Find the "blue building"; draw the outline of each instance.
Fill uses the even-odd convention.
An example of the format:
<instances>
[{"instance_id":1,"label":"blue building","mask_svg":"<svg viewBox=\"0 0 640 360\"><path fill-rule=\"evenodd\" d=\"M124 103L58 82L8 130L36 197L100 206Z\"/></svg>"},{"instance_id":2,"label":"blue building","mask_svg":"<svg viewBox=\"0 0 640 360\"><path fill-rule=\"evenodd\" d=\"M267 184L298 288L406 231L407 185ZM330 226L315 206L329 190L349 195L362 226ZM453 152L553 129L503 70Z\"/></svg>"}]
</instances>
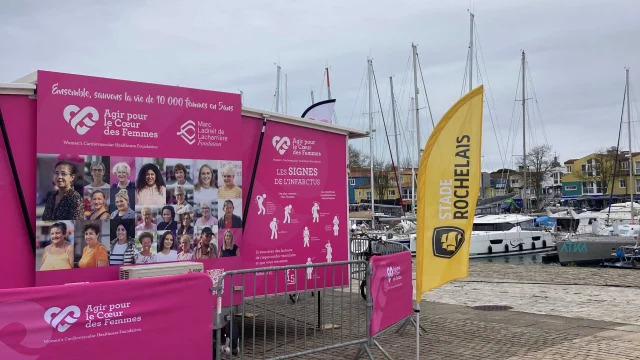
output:
<instances>
[{"instance_id":1,"label":"blue building","mask_svg":"<svg viewBox=\"0 0 640 360\"><path fill-rule=\"evenodd\" d=\"M364 171L355 170L351 170L349 174L348 182L349 202L351 204L357 203L355 195L355 189L360 186L370 184L370 172Z\"/></svg>"}]
</instances>

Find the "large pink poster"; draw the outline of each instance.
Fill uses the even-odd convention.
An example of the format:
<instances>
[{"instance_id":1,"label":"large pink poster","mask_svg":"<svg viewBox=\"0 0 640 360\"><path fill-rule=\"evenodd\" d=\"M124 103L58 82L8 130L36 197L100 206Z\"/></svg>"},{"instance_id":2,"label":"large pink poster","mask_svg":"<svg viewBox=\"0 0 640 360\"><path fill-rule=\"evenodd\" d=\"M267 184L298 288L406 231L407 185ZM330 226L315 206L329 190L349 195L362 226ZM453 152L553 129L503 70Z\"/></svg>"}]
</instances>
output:
<instances>
[{"instance_id":1,"label":"large pink poster","mask_svg":"<svg viewBox=\"0 0 640 360\"><path fill-rule=\"evenodd\" d=\"M245 199L250 205L244 236L244 262L247 267L263 267L332 262L348 260L348 218L346 202L346 141L344 136L276 122L268 122L266 129L251 199ZM297 273L297 289L328 286L347 281L346 268L336 267L318 271L311 268ZM279 277L278 289L282 290L286 281L289 291L294 290L296 276L291 272ZM245 153L245 173L254 162L249 160L251 153ZM266 291L273 291L273 280Z\"/></svg>"},{"instance_id":2,"label":"large pink poster","mask_svg":"<svg viewBox=\"0 0 640 360\"><path fill-rule=\"evenodd\" d=\"M236 94L58 73L38 71L37 140L38 247L35 258L36 285L49 285L85 281L117 280L119 266L191 260L202 262L212 276L223 262L239 267L242 242L242 195L246 191L242 171L242 129L240 96Z\"/></svg>"},{"instance_id":3,"label":"large pink poster","mask_svg":"<svg viewBox=\"0 0 640 360\"><path fill-rule=\"evenodd\" d=\"M371 279L371 295L373 303L373 309L370 330L372 336L406 318L411 315L413 311L412 304L413 288L412 277L412 257L410 251L405 251L395 254L383 256L373 256L370 261L373 269L373 273Z\"/></svg>"},{"instance_id":4,"label":"large pink poster","mask_svg":"<svg viewBox=\"0 0 640 360\"><path fill-rule=\"evenodd\" d=\"M72 359L212 359L212 317L213 299L210 292L211 282L206 275L194 273L145 279L59 286L0 290L0 359L22 360L35 359L41 360Z\"/></svg>"}]
</instances>

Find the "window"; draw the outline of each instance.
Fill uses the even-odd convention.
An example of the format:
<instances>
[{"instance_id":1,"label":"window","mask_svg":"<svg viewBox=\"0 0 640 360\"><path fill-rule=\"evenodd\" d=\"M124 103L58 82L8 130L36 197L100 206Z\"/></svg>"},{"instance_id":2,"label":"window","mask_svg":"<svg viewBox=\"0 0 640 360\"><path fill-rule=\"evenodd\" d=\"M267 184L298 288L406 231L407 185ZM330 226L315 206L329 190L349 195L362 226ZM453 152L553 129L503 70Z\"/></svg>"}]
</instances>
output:
<instances>
[{"instance_id":1,"label":"window","mask_svg":"<svg viewBox=\"0 0 640 360\"><path fill-rule=\"evenodd\" d=\"M627 161L622 161L621 164L621 169L624 170L628 170L629 168L629 162Z\"/></svg>"},{"instance_id":2,"label":"window","mask_svg":"<svg viewBox=\"0 0 640 360\"><path fill-rule=\"evenodd\" d=\"M568 191L577 191L577 186L575 185L571 185L569 186L565 186L565 190Z\"/></svg>"},{"instance_id":3,"label":"window","mask_svg":"<svg viewBox=\"0 0 640 360\"><path fill-rule=\"evenodd\" d=\"M571 173L572 171L572 167L571 165L567 165L566 168L568 173Z\"/></svg>"},{"instance_id":4,"label":"window","mask_svg":"<svg viewBox=\"0 0 640 360\"><path fill-rule=\"evenodd\" d=\"M369 191L367 192L366 193L366 198L367 200L371 200L371 192Z\"/></svg>"},{"instance_id":5,"label":"window","mask_svg":"<svg viewBox=\"0 0 640 360\"><path fill-rule=\"evenodd\" d=\"M639 193L640 193L640 179L636 179L635 182L636 180L636 191L634 192Z\"/></svg>"},{"instance_id":6,"label":"window","mask_svg":"<svg viewBox=\"0 0 640 360\"><path fill-rule=\"evenodd\" d=\"M619 187L622 188L626 188L626 179L620 179L619 182Z\"/></svg>"},{"instance_id":7,"label":"window","mask_svg":"<svg viewBox=\"0 0 640 360\"><path fill-rule=\"evenodd\" d=\"M349 181L349 185L354 186L355 186L355 180L354 178L350 178Z\"/></svg>"},{"instance_id":8,"label":"window","mask_svg":"<svg viewBox=\"0 0 640 360\"><path fill-rule=\"evenodd\" d=\"M519 179L511 179L511 185L512 187L517 186L519 186Z\"/></svg>"},{"instance_id":9,"label":"window","mask_svg":"<svg viewBox=\"0 0 640 360\"><path fill-rule=\"evenodd\" d=\"M635 175L640 175L640 161L635 161Z\"/></svg>"},{"instance_id":10,"label":"window","mask_svg":"<svg viewBox=\"0 0 640 360\"><path fill-rule=\"evenodd\" d=\"M362 197L362 191L358 190L358 197Z\"/></svg>"},{"instance_id":11,"label":"window","mask_svg":"<svg viewBox=\"0 0 640 360\"><path fill-rule=\"evenodd\" d=\"M397 195L395 193L395 189L391 189L389 190L388 191L388 196L393 196Z\"/></svg>"}]
</instances>

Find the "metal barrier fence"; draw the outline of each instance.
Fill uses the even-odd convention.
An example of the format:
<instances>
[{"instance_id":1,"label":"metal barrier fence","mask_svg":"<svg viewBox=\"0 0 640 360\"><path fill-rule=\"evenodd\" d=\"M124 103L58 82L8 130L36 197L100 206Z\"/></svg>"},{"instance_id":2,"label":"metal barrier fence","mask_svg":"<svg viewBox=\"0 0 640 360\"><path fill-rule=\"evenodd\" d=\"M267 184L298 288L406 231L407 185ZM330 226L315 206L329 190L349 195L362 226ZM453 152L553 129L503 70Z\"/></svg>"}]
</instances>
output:
<instances>
[{"instance_id":1,"label":"metal barrier fence","mask_svg":"<svg viewBox=\"0 0 640 360\"><path fill-rule=\"evenodd\" d=\"M238 285L230 295L232 304L235 296L241 296L243 300L241 305L226 308L214 315L215 345L215 359L220 359L224 352L233 359L285 359L350 346L359 346L366 349L373 344L369 335L369 326L372 307L371 298L363 302L358 293L358 284L350 280L350 267L356 266L364 268L366 280L370 279L371 271L369 264L363 260L310 264L229 271L220 276L215 290L219 298L222 296L224 280ZM269 288L269 292L276 295L245 296L245 293L254 294L258 283ZM293 284L287 285L285 278L291 280L293 270ZM296 295L295 299L290 297L292 293Z\"/></svg>"},{"instance_id":2,"label":"metal barrier fence","mask_svg":"<svg viewBox=\"0 0 640 360\"><path fill-rule=\"evenodd\" d=\"M362 260L367 263L372 256L379 255L386 255L398 253L404 251L410 251L410 249L404 245L398 242L389 240L383 240L379 238L366 235L360 236L351 236L349 242L350 242L351 260ZM365 280L365 274L366 266L354 264L351 269L351 276L353 280L361 281Z\"/></svg>"}]
</instances>

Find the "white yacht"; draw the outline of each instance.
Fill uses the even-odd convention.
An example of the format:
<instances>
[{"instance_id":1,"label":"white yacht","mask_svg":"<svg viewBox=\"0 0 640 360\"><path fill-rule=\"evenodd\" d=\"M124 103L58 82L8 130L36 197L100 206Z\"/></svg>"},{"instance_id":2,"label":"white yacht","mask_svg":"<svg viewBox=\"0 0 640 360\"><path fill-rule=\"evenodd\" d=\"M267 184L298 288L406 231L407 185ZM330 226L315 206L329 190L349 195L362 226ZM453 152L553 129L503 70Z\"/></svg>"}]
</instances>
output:
<instances>
[{"instance_id":1,"label":"white yacht","mask_svg":"<svg viewBox=\"0 0 640 360\"><path fill-rule=\"evenodd\" d=\"M475 216L470 247L470 258L477 258L497 256L502 256L515 253L521 254L547 251L551 248L555 240L551 233L534 227L534 217L516 214L501 214L499 215L479 215Z\"/></svg>"}]
</instances>

